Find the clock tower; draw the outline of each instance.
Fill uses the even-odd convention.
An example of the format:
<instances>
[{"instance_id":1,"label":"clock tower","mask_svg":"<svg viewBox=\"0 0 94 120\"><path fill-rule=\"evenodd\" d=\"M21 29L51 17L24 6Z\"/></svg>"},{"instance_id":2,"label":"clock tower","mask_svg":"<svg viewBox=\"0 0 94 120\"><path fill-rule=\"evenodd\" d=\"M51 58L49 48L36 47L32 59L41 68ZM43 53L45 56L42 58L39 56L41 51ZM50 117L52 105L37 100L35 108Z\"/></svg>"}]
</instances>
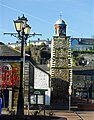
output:
<instances>
[{"instance_id":1,"label":"clock tower","mask_svg":"<svg viewBox=\"0 0 94 120\"><path fill-rule=\"evenodd\" d=\"M71 64L71 47L70 47L71 45L70 36L66 36L66 25L65 21L60 18L61 19L57 20L54 26L55 34L53 37L52 41L51 42L51 73L50 71L51 75L52 85L53 90L52 95L53 93L53 100L55 96L55 100L59 101L61 100L65 101L64 100L68 94L68 90L70 82L70 77L71 79L70 73L72 69L70 68L72 67ZM71 84L72 86L72 83Z\"/></svg>"}]
</instances>

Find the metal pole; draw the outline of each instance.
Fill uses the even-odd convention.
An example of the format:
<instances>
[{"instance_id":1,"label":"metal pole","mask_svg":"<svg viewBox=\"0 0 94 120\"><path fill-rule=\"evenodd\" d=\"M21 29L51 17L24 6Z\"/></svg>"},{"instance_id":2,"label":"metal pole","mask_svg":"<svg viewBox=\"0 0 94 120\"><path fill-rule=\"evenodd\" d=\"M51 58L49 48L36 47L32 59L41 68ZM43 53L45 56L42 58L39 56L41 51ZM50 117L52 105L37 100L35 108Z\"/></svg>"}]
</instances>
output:
<instances>
[{"instance_id":1,"label":"metal pole","mask_svg":"<svg viewBox=\"0 0 94 120\"><path fill-rule=\"evenodd\" d=\"M69 95L69 113L71 109L71 95Z\"/></svg>"},{"instance_id":2,"label":"metal pole","mask_svg":"<svg viewBox=\"0 0 94 120\"><path fill-rule=\"evenodd\" d=\"M69 92L68 90L69 94L69 113L71 109L71 97L72 89L70 84L69 86Z\"/></svg>"},{"instance_id":3,"label":"metal pole","mask_svg":"<svg viewBox=\"0 0 94 120\"><path fill-rule=\"evenodd\" d=\"M23 54L24 48L24 29L22 32L21 48L21 57L20 70L20 83L19 92L17 106L17 114L22 115L24 114L24 104L23 91L23 76L24 70L23 72L24 69L23 68L24 64L23 66L24 60Z\"/></svg>"}]
</instances>

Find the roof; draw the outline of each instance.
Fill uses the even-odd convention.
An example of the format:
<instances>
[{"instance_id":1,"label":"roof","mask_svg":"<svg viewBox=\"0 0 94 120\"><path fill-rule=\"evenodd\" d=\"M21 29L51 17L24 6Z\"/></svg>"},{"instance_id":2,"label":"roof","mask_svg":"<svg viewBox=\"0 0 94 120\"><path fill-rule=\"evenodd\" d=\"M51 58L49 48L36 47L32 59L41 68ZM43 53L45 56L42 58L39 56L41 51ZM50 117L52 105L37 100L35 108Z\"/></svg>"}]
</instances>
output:
<instances>
[{"instance_id":1,"label":"roof","mask_svg":"<svg viewBox=\"0 0 94 120\"><path fill-rule=\"evenodd\" d=\"M43 65L38 65L38 67L39 67L45 71L50 71L50 70L49 66L48 68L46 64L41 64Z\"/></svg>"},{"instance_id":2,"label":"roof","mask_svg":"<svg viewBox=\"0 0 94 120\"><path fill-rule=\"evenodd\" d=\"M86 76L90 75L88 76L94 76L94 69L90 69L88 70L73 70L73 75L88 75Z\"/></svg>"},{"instance_id":3,"label":"roof","mask_svg":"<svg viewBox=\"0 0 94 120\"><path fill-rule=\"evenodd\" d=\"M56 21L55 25L67 25L64 23L66 22L61 19L60 19Z\"/></svg>"},{"instance_id":4,"label":"roof","mask_svg":"<svg viewBox=\"0 0 94 120\"><path fill-rule=\"evenodd\" d=\"M0 42L0 45L4 45L4 43Z\"/></svg>"},{"instance_id":5,"label":"roof","mask_svg":"<svg viewBox=\"0 0 94 120\"><path fill-rule=\"evenodd\" d=\"M80 45L94 45L94 38L71 38L72 42L73 40L77 40L78 41Z\"/></svg>"}]
</instances>

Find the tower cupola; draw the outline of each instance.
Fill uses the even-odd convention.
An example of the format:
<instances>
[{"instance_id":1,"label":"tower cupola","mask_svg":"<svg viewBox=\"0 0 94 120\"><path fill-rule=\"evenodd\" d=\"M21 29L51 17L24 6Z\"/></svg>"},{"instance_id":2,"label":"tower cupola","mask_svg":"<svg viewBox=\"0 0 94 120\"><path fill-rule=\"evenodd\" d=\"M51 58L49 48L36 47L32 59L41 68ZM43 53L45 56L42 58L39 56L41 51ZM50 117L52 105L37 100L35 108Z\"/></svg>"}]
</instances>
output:
<instances>
[{"instance_id":1,"label":"tower cupola","mask_svg":"<svg viewBox=\"0 0 94 120\"><path fill-rule=\"evenodd\" d=\"M60 17L60 19L56 21L55 26L55 36L66 36L66 26L65 21L63 21Z\"/></svg>"}]
</instances>

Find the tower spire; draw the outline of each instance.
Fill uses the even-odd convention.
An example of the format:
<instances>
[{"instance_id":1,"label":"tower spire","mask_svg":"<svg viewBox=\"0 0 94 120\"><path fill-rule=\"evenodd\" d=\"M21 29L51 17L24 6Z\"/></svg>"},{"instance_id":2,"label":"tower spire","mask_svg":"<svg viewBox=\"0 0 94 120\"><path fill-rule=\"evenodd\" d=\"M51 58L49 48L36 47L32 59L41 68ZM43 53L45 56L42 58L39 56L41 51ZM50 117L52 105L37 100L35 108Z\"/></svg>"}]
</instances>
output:
<instances>
[{"instance_id":1,"label":"tower spire","mask_svg":"<svg viewBox=\"0 0 94 120\"><path fill-rule=\"evenodd\" d=\"M60 12L60 16L59 20L56 21L55 26L55 35L58 36L66 36L66 24L64 20L62 20L61 16L62 18L62 11Z\"/></svg>"},{"instance_id":2,"label":"tower spire","mask_svg":"<svg viewBox=\"0 0 94 120\"><path fill-rule=\"evenodd\" d=\"M60 11L60 19L62 19L62 11Z\"/></svg>"}]
</instances>

